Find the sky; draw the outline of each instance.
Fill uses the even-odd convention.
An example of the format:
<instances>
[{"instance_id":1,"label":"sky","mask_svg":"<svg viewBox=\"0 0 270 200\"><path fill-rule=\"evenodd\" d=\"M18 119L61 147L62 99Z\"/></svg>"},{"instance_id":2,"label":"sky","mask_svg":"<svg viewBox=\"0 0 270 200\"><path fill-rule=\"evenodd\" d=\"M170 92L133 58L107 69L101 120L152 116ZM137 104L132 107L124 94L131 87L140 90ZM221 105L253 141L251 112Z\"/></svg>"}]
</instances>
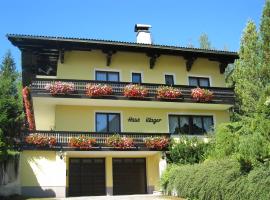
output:
<instances>
[{"instance_id":1,"label":"sky","mask_svg":"<svg viewBox=\"0 0 270 200\"><path fill-rule=\"evenodd\" d=\"M137 23L148 24L152 25L151 33L155 44L161 44L181 46L186 46L191 43L196 47L199 47L198 40L199 36L203 33L207 34L213 46L217 49L224 49L224 46L231 51L238 51L242 32L248 20L253 20L259 26L261 15L265 0L0 0L0 59L4 56L7 50L11 50L19 71L21 67L20 51L9 42L6 37L7 32L8 33L55 36L76 37L135 42L136 38L134 31L134 25Z\"/></svg>"}]
</instances>

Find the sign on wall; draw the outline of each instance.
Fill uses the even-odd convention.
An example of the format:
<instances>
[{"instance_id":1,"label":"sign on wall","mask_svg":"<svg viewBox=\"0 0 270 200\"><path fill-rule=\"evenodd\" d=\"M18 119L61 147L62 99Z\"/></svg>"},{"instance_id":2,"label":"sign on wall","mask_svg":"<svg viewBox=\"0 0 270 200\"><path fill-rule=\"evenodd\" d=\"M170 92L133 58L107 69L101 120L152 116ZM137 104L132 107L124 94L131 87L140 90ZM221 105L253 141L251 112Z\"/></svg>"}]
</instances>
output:
<instances>
[{"instance_id":1,"label":"sign on wall","mask_svg":"<svg viewBox=\"0 0 270 200\"><path fill-rule=\"evenodd\" d=\"M147 123L153 123L155 126L155 124L160 122L163 120L161 118L157 118L147 117L142 121L145 121ZM139 118L135 117L129 117L128 120L128 122L141 122L141 118L137 117Z\"/></svg>"}]
</instances>

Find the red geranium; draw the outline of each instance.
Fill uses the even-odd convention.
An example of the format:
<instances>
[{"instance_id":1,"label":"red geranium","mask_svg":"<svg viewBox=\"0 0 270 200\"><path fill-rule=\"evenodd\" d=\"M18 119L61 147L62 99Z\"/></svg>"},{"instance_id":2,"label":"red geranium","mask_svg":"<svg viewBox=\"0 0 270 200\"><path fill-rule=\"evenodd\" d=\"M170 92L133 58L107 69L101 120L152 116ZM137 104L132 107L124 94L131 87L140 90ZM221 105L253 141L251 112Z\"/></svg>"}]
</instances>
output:
<instances>
[{"instance_id":1,"label":"red geranium","mask_svg":"<svg viewBox=\"0 0 270 200\"><path fill-rule=\"evenodd\" d=\"M115 135L108 137L106 142L108 146L109 146L119 149L128 149L134 147L134 143L132 138L124 137L126 136L122 137L118 134L115 134Z\"/></svg>"},{"instance_id":2,"label":"red geranium","mask_svg":"<svg viewBox=\"0 0 270 200\"><path fill-rule=\"evenodd\" d=\"M182 94L180 90L179 89L167 86L160 86L157 90L157 98L162 99L174 99L179 98Z\"/></svg>"},{"instance_id":3,"label":"red geranium","mask_svg":"<svg viewBox=\"0 0 270 200\"><path fill-rule=\"evenodd\" d=\"M91 97L96 96L104 96L112 94L112 87L107 85L95 84L87 84L86 87L86 95Z\"/></svg>"},{"instance_id":4,"label":"red geranium","mask_svg":"<svg viewBox=\"0 0 270 200\"><path fill-rule=\"evenodd\" d=\"M191 95L194 100L201 102L207 102L212 100L213 96L213 92L210 92L212 91L206 89L202 89L198 87L199 88L192 89L191 91Z\"/></svg>"},{"instance_id":5,"label":"red geranium","mask_svg":"<svg viewBox=\"0 0 270 200\"><path fill-rule=\"evenodd\" d=\"M51 136L46 136L39 134L36 133L28 135L25 139L26 143L38 146L52 146L56 145L57 142L55 137Z\"/></svg>"},{"instance_id":6,"label":"red geranium","mask_svg":"<svg viewBox=\"0 0 270 200\"><path fill-rule=\"evenodd\" d=\"M26 119L27 117L28 126L29 130L35 130L35 123L34 116L33 112L32 105L30 98L30 92L28 87L24 87L22 91L23 100L25 109Z\"/></svg>"},{"instance_id":7,"label":"red geranium","mask_svg":"<svg viewBox=\"0 0 270 200\"><path fill-rule=\"evenodd\" d=\"M82 149L91 149L96 143L96 139L90 137L84 136L80 136L78 137L74 137L70 138L69 142L69 146Z\"/></svg>"},{"instance_id":8,"label":"red geranium","mask_svg":"<svg viewBox=\"0 0 270 200\"><path fill-rule=\"evenodd\" d=\"M152 149L162 150L168 147L169 143L169 138L163 137L147 137L149 138L145 138L144 141L146 147Z\"/></svg>"},{"instance_id":9,"label":"red geranium","mask_svg":"<svg viewBox=\"0 0 270 200\"><path fill-rule=\"evenodd\" d=\"M126 86L125 85L124 92L124 96L126 97L130 97L143 98L147 96L148 95L148 91L145 87L135 84L130 84Z\"/></svg>"},{"instance_id":10,"label":"red geranium","mask_svg":"<svg viewBox=\"0 0 270 200\"><path fill-rule=\"evenodd\" d=\"M69 94L75 91L75 87L73 83L64 82L58 81L48 84L46 84L45 89L49 91L52 95L63 94Z\"/></svg>"}]
</instances>

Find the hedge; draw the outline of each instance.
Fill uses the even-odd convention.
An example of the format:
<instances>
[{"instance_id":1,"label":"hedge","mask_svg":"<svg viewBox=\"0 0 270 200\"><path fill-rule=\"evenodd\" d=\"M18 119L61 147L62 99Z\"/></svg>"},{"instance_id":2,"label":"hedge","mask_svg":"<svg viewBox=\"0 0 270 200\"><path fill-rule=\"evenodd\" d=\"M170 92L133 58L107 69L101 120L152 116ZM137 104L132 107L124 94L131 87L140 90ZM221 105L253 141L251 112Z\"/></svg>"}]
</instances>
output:
<instances>
[{"instance_id":1,"label":"hedge","mask_svg":"<svg viewBox=\"0 0 270 200\"><path fill-rule=\"evenodd\" d=\"M242 200L251 200L255 199L262 200L270 200L270 167L265 165L265 166L256 167L247 174L241 172L239 162L232 160L222 160L218 161L207 161L201 164L189 165L170 165L163 175L161 181L161 186L166 194L172 195L176 195L183 198L203 200L235 200L233 199Z\"/></svg>"}]
</instances>

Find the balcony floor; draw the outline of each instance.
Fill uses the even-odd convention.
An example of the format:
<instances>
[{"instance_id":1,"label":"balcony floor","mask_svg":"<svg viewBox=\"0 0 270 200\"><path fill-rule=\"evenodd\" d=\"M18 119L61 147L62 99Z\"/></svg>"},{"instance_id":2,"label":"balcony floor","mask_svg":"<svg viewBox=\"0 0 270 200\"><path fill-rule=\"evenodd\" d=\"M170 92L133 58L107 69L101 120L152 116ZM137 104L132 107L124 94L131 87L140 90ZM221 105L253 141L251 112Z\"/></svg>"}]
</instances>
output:
<instances>
[{"instance_id":1,"label":"balcony floor","mask_svg":"<svg viewBox=\"0 0 270 200\"><path fill-rule=\"evenodd\" d=\"M55 98L49 97L35 97L34 95L33 99L34 105L42 104L53 105L61 105L84 106L90 106L113 107L123 107L144 108L148 108L171 109L179 109L202 110L227 110L231 107L234 105L228 104L221 104L201 103L179 102L154 101L134 100L125 100L103 99L93 99L87 98L89 99L77 98L63 98L59 97Z\"/></svg>"}]
</instances>

